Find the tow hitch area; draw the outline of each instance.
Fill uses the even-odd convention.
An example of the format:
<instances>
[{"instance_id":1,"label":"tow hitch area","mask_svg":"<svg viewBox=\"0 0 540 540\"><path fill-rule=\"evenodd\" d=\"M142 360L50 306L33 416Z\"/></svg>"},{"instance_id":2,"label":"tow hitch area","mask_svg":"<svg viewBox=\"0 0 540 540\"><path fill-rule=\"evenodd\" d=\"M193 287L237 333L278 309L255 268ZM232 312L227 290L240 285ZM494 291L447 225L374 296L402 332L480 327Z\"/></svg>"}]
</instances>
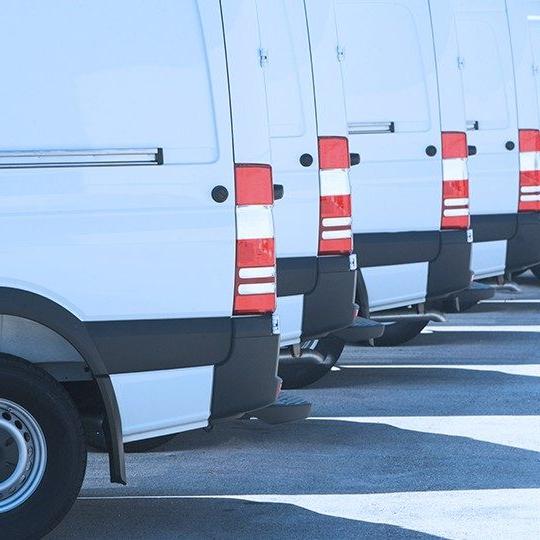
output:
<instances>
[{"instance_id":1,"label":"tow hitch area","mask_svg":"<svg viewBox=\"0 0 540 540\"><path fill-rule=\"evenodd\" d=\"M370 340L379 338L383 335L385 328L383 323L374 320L360 317L356 317L354 323L348 328L333 333L332 336L340 339L347 343L352 343L369 342Z\"/></svg>"},{"instance_id":2,"label":"tow hitch area","mask_svg":"<svg viewBox=\"0 0 540 540\"><path fill-rule=\"evenodd\" d=\"M274 403L262 409L249 413L249 417L253 417L273 425L287 423L306 419L311 413L312 404L305 400L296 396L285 393L281 393Z\"/></svg>"}]
</instances>

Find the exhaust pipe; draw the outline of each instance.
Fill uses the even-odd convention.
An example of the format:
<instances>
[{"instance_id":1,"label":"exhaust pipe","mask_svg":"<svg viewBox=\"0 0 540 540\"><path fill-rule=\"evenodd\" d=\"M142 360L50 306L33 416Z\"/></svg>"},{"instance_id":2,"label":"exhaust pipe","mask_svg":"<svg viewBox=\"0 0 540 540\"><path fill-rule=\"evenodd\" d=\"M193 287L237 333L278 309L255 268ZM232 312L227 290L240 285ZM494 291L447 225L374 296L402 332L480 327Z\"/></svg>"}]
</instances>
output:
<instances>
[{"instance_id":1,"label":"exhaust pipe","mask_svg":"<svg viewBox=\"0 0 540 540\"><path fill-rule=\"evenodd\" d=\"M446 318L440 313L436 312L430 312L428 313L424 313L418 314L414 313L398 314L392 314L381 316L372 315L370 319L383 323L388 323L405 321L416 322L437 322L442 323L446 322Z\"/></svg>"}]
</instances>

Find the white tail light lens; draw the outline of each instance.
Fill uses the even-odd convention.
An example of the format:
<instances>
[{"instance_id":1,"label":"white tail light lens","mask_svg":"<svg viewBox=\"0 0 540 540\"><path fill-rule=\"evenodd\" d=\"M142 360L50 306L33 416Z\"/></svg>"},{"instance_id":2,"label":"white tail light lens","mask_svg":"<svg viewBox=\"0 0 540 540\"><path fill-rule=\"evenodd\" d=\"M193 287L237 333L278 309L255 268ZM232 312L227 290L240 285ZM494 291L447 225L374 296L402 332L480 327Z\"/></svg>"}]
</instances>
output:
<instances>
[{"instance_id":1,"label":"white tail light lens","mask_svg":"<svg viewBox=\"0 0 540 540\"><path fill-rule=\"evenodd\" d=\"M273 313L276 308L276 263L273 219L272 215L273 197L272 171L270 166L262 165L236 165L235 170L236 198L236 215L237 229L234 310L234 315L243 315Z\"/></svg>"},{"instance_id":2,"label":"white tail light lens","mask_svg":"<svg viewBox=\"0 0 540 540\"><path fill-rule=\"evenodd\" d=\"M520 146L520 189L519 212L540 212L540 130L520 130L519 136Z\"/></svg>"},{"instance_id":3,"label":"white tail light lens","mask_svg":"<svg viewBox=\"0 0 540 540\"><path fill-rule=\"evenodd\" d=\"M456 132L443 132L442 137L443 192L443 201L441 229L468 229L470 225L469 190L469 183L467 162L468 158L468 149L466 133Z\"/></svg>"},{"instance_id":4,"label":"white tail light lens","mask_svg":"<svg viewBox=\"0 0 540 540\"><path fill-rule=\"evenodd\" d=\"M319 137L320 190L320 222L319 255L335 255L352 253L353 247L351 190L349 175L350 159L348 139L344 137Z\"/></svg>"}]
</instances>

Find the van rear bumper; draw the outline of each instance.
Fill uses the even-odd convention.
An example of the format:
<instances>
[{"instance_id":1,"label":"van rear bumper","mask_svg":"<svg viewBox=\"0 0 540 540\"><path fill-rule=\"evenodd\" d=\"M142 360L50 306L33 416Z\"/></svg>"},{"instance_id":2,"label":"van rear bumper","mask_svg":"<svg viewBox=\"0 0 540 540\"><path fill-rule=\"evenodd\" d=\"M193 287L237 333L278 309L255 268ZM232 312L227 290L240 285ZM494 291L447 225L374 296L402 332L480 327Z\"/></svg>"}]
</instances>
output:
<instances>
[{"instance_id":1,"label":"van rear bumper","mask_svg":"<svg viewBox=\"0 0 540 540\"><path fill-rule=\"evenodd\" d=\"M472 245L468 240L468 233L464 230L449 230L440 232L440 247L438 255L435 259L429 262L429 266L427 292L426 298L430 300L440 298L465 290L470 286L472 275L470 270Z\"/></svg>"},{"instance_id":2,"label":"van rear bumper","mask_svg":"<svg viewBox=\"0 0 540 540\"><path fill-rule=\"evenodd\" d=\"M527 269L540 263L540 212L530 212L528 213L519 213L517 216L517 230L514 236L508 240L506 263L506 268L507 272L515 272Z\"/></svg>"},{"instance_id":3,"label":"van rear bumper","mask_svg":"<svg viewBox=\"0 0 540 540\"><path fill-rule=\"evenodd\" d=\"M239 317L233 319L233 329L232 344L229 356L225 361L215 366L211 410L211 419L220 419L232 417L267 406L275 401L280 381L277 375L279 348L279 335L273 333L272 315L263 317Z\"/></svg>"},{"instance_id":4,"label":"van rear bumper","mask_svg":"<svg viewBox=\"0 0 540 540\"><path fill-rule=\"evenodd\" d=\"M304 303L302 333L302 340L324 337L335 331L349 327L354 322L354 316L357 274L356 269L356 263L351 264L351 256L334 256L318 257L318 278L315 288L308 294L304 295Z\"/></svg>"},{"instance_id":5,"label":"van rear bumper","mask_svg":"<svg viewBox=\"0 0 540 540\"><path fill-rule=\"evenodd\" d=\"M279 297L299 295L304 295L301 341L324 337L333 332L350 326L353 321L354 302L356 291L356 264L351 264L351 255L335 256L292 258L278 259L277 270L277 285Z\"/></svg>"}]
</instances>

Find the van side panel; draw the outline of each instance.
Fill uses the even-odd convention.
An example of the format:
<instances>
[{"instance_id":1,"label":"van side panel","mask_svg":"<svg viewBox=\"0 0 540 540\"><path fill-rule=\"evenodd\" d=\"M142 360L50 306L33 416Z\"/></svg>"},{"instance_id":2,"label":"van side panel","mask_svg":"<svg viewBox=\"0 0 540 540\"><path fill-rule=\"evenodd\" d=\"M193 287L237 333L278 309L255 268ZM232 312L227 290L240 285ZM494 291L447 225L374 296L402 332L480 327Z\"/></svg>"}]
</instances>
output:
<instances>
[{"instance_id":1,"label":"van side panel","mask_svg":"<svg viewBox=\"0 0 540 540\"><path fill-rule=\"evenodd\" d=\"M203 390L209 386L211 392L213 376L213 366L172 370L165 370L154 372L120 374L111 376L122 420L122 427L124 443L132 441L156 437L204 427L208 424L210 413L210 393Z\"/></svg>"},{"instance_id":2,"label":"van side panel","mask_svg":"<svg viewBox=\"0 0 540 540\"><path fill-rule=\"evenodd\" d=\"M33 17L21 17L20 2L8 0L1 5L4 30L0 35L2 49L11 51L3 60L4 80L0 105L0 163L14 162L5 152L78 151L91 161L93 153L163 148L163 165L129 166L25 167L0 168L0 218L2 222L2 285L29 290L52 299L84 321L231 316L234 278L234 197L219 205L209 197L214 185L221 184L234 194L229 102L219 6L212 2L161 0L151 5L140 0L78 2L30 0L24 4L33 11Z\"/></svg>"}]
</instances>

